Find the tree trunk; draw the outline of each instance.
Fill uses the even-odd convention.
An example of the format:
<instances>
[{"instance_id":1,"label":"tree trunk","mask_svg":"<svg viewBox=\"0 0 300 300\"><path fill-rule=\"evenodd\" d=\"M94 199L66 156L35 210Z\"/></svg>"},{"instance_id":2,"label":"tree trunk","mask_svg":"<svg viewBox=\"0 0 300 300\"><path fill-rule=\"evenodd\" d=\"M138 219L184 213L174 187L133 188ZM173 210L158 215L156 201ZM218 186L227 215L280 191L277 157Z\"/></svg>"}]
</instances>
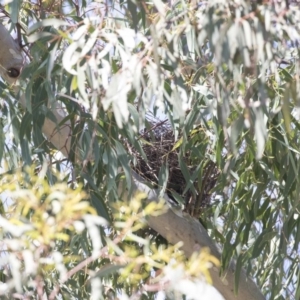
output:
<instances>
[{"instance_id":1,"label":"tree trunk","mask_svg":"<svg viewBox=\"0 0 300 300\"><path fill-rule=\"evenodd\" d=\"M220 254L214 242L209 236L199 221L188 216L184 216L181 212L176 212L170 207L165 214L155 217L150 217L148 221L150 227L167 239L171 243L183 242L183 250L186 256L190 256L194 251L199 251L203 247L208 247L215 257L220 258ZM211 273L213 284L226 300L264 300L264 297L258 288L251 279L247 278L245 272L241 272L238 296L234 295L234 264L232 263L227 273L225 278L221 279L219 275L219 270L215 269ZM8 83L14 86L15 91L18 91L17 83L17 79L10 70L14 69L21 73L24 62L21 50L19 46L13 39L4 26L0 22L0 76L5 79ZM71 125L69 121L59 127L58 126L65 116L65 112L58 106L51 108L57 119L57 124L46 118L43 128L43 133L51 143L67 157L70 151L71 129ZM138 175L133 173L133 179L136 189L147 193L150 201L156 201L158 196L155 190L150 190L148 186L144 184L142 179ZM20 95L20 103L25 109L26 105L24 96Z\"/></svg>"}]
</instances>

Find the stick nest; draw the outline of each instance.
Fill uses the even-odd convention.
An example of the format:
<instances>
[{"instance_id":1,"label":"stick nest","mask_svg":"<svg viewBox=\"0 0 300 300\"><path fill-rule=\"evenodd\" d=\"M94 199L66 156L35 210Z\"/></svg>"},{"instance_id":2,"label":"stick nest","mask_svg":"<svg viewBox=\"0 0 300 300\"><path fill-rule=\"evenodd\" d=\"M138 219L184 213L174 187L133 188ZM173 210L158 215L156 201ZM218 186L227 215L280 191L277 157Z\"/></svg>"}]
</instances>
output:
<instances>
[{"instance_id":1,"label":"stick nest","mask_svg":"<svg viewBox=\"0 0 300 300\"><path fill-rule=\"evenodd\" d=\"M185 189L187 184L179 165L179 147L173 151L175 140L173 131L170 124L167 120L162 121L155 119L148 120L149 125L147 129L142 130L139 137L142 141L143 147L147 160L143 158L139 151L133 148L129 149L134 158L133 169L141 176L153 185L154 188L162 188L158 186L161 166L167 166L169 170L169 175L166 188L166 192L170 198L179 204L183 205L183 209L192 216L199 217L203 211L210 205L211 191L216 182L219 172L215 164L210 160L204 169L200 188L197 180L193 183L194 187L194 193L190 189L184 194ZM188 168L191 176L197 166L189 164L189 152L182 157ZM178 196L182 197L180 202Z\"/></svg>"}]
</instances>

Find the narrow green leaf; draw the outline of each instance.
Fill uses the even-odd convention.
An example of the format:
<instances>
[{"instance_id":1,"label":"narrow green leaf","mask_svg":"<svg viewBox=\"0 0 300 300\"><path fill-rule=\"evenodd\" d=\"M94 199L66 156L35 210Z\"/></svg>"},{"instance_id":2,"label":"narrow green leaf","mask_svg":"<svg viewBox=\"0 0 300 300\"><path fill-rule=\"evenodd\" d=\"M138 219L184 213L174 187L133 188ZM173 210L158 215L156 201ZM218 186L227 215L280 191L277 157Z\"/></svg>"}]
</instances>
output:
<instances>
[{"instance_id":1,"label":"narrow green leaf","mask_svg":"<svg viewBox=\"0 0 300 300\"><path fill-rule=\"evenodd\" d=\"M132 17L133 27L135 30L136 32L138 28L138 20L137 7L134 1L133 0L129 0L128 3L128 8L130 13Z\"/></svg>"},{"instance_id":2,"label":"narrow green leaf","mask_svg":"<svg viewBox=\"0 0 300 300\"><path fill-rule=\"evenodd\" d=\"M115 273L119 270L125 266L123 265L115 265L109 264L99 268L101 269L94 274L92 276L89 280L90 280L94 278L99 277L101 278L106 277Z\"/></svg>"},{"instance_id":3,"label":"narrow green leaf","mask_svg":"<svg viewBox=\"0 0 300 300\"><path fill-rule=\"evenodd\" d=\"M54 45L53 49L50 51L47 63L47 73L46 77L50 82L51 78L51 75L54 65L57 54L57 50L59 45L59 42L56 42Z\"/></svg>"},{"instance_id":4,"label":"narrow green leaf","mask_svg":"<svg viewBox=\"0 0 300 300\"><path fill-rule=\"evenodd\" d=\"M3 130L4 130L2 122L0 120L0 163L2 160L3 155L4 151L5 141L5 136Z\"/></svg>"},{"instance_id":5,"label":"narrow green leaf","mask_svg":"<svg viewBox=\"0 0 300 300\"><path fill-rule=\"evenodd\" d=\"M229 140L231 148L234 154L237 154L237 150L238 151L236 143L240 135L243 130L244 124L244 116L242 115L231 125L230 130Z\"/></svg>"},{"instance_id":6,"label":"narrow green leaf","mask_svg":"<svg viewBox=\"0 0 300 300\"><path fill-rule=\"evenodd\" d=\"M21 0L14 0L10 2L9 1L9 5L11 10L10 18L11 20L14 24L18 23L19 16L21 5Z\"/></svg>"},{"instance_id":7,"label":"narrow green leaf","mask_svg":"<svg viewBox=\"0 0 300 300\"><path fill-rule=\"evenodd\" d=\"M31 155L29 143L27 139L25 138L24 137L21 141L21 148L22 158L23 160L26 165L31 165L32 161L31 159Z\"/></svg>"},{"instance_id":8,"label":"narrow green leaf","mask_svg":"<svg viewBox=\"0 0 300 300\"><path fill-rule=\"evenodd\" d=\"M132 185L131 174L130 163L128 157L128 155L121 143L117 141L115 141L116 149L117 156L122 166L125 173L125 174L127 185L128 190L131 190L131 183Z\"/></svg>"},{"instance_id":9,"label":"narrow green leaf","mask_svg":"<svg viewBox=\"0 0 300 300\"><path fill-rule=\"evenodd\" d=\"M284 96L282 102L282 113L284 118L285 128L287 133L290 133L291 129L291 119L290 102L290 88L288 83L285 88Z\"/></svg>"},{"instance_id":10,"label":"narrow green leaf","mask_svg":"<svg viewBox=\"0 0 300 300\"><path fill-rule=\"evenodd\" d=\"M31 136L32 122L32 115L28 112L26 112L22 119L20 126L19 132L19 136L20 140L21 140L26 137L27 137L29 140Z\"/></svg>"},{"instance_id":11,"label":"narrow green leaf","mask_svg":"<svg viewBox=\"0 0 300 300\"><path fill-rule=\"evenodd\" d=\"M257 151L256 155L257 159L261 159L263 155L264 150L267 137L266 124L265 125L264 114L262 108L259 108L255 110L255 134L257 146Z\"/></svg>"},{"instance_id":12,"label":"narrow green leaf","mask_svg":"<svg viewBox=\"0 0 300 300\"><path fill-rule=\"evenodd\" d=\"M239 255L238 259L237 259L235 267L235 271L234 278L235 278L234 283L234 292L236 296L238 293L238 291L239 283L243 266L243 256L241 255Z\"/></svg>"}]
</instances>

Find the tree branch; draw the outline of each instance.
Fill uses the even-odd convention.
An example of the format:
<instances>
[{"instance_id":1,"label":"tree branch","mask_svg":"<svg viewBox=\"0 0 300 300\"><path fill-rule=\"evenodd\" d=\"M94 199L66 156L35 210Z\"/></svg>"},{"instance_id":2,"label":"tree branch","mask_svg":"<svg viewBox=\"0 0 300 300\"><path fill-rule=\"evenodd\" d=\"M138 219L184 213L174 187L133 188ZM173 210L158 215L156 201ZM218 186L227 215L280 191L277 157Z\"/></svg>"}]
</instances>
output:
<instances>
[{"instance_id":1,"label":"tree branch","mask_svg":"<svg viewBox=\"0 0 300 300\"><path fill-rule=\"evenodd\" d=\"M148 222L149 226L165 238L166 238L169 243L175 244L181 241L183 242L182 249L187 257L191 256L193 252L201 250L202 247L210 248L211 254L220 259L221 257L220 253L214 241L209 236L205 229L199 221L187 215L180 211L177 211L170 207L166 213L155 217L149 217ZM217 268L213 268L211 274L214 286L223 296L227 300L263 300L265 299L260 290L253 281L252 279L247 277L243 269L241 273L239 283L239 290L238 295L234 295L234 277L235 265L232 261L226 275L222 279L219 275L219 271ZM158 194L155 190L151 189L144 183L142 178L137 174L133 173L133 177L136 189L147 194L149 201L156 201L158 198ZM164 198L168 197L166 194Z\"/></svg>"},{"instance_id":2,"label":"tree branch","mask_svg":"<svg viewBox=\"0 0 300 300\"><path fill-rule=\"evenodd\" d=\"M0 76L9 83L14 84L21 71L24 65L24 61L20 47L11 36L7 29L0 22L0 46L1 44L0 51ZM12 69L18 72L18 76L12 76Z\"/></svg>"}]
</instances>

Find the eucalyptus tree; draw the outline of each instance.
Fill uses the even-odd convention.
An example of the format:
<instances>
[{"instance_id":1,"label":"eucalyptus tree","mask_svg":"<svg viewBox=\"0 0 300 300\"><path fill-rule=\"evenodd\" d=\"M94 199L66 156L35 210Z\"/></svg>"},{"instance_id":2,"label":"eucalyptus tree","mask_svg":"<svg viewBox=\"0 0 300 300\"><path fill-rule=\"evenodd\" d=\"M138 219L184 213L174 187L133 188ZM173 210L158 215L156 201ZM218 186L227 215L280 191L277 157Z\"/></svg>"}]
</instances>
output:
<instances>
[{"instance_id":1,"label":"eucalyptus tree","mask_svg":"<svg viewBox=\"0 0 300 300\"><path fill-rule=\"evenodd\" d=\"M71 1L29 2L14 0L1 7L5 26L0 24L0 74L4 80L1 84L2 109L1 159L7 171L14 174L18 168L34 164L38 170L48 162L49 166L43 174L50 185L57 181L52 165L67 173L70 186L81 184L97 214L112 224L119 224L113 212L118 199L135 199L134 192L138 190L147 193L147 203L160 203L159 198L165 198L170 204L163 214L147 214L148 225L159 234L153 236L146 230L135 231L135 242L144 242L148 237L153 243L160 244L162 235L168 245L182 243L182 249L187 258L207 247L213 255L221 260L221 269L211 269L212 283L225 299L273 299L298 299L300 295L299 274L299 186L298 182L299 162L299 48L300 11L297 3L286 1L212 1L208 2L116 1L109 2ZM147 116L150 110L159 118L166 115L169 126L167 149L153 167L150 147L157 151L166 146L164 131L157 130L165 121L151 121ZM140 287L128 285L126 292L134 297L152 298L163 286L158 284L147 291L147 280L140 277ZM110 267L109 272L112 295L121 294L122 285L116 280L119 269ZM61 279L61 295L78 295ZM92 259L85 267L91 272L99 267ZM104 265L110 257L101 253L98 263ZM83 285L88 284L90 279L78 274ZM178 176L182 176L180 188L176 188ZM100 271L101 284L108 280ZM110 229L99 232L104 239ZM197 299L195 295L182 290L189 297ZM53 285L45 285L46 293ZM155 271L154 264L147 268ZM98 225L109 226L99 221Z\"/></svg>"}]
</instances>

